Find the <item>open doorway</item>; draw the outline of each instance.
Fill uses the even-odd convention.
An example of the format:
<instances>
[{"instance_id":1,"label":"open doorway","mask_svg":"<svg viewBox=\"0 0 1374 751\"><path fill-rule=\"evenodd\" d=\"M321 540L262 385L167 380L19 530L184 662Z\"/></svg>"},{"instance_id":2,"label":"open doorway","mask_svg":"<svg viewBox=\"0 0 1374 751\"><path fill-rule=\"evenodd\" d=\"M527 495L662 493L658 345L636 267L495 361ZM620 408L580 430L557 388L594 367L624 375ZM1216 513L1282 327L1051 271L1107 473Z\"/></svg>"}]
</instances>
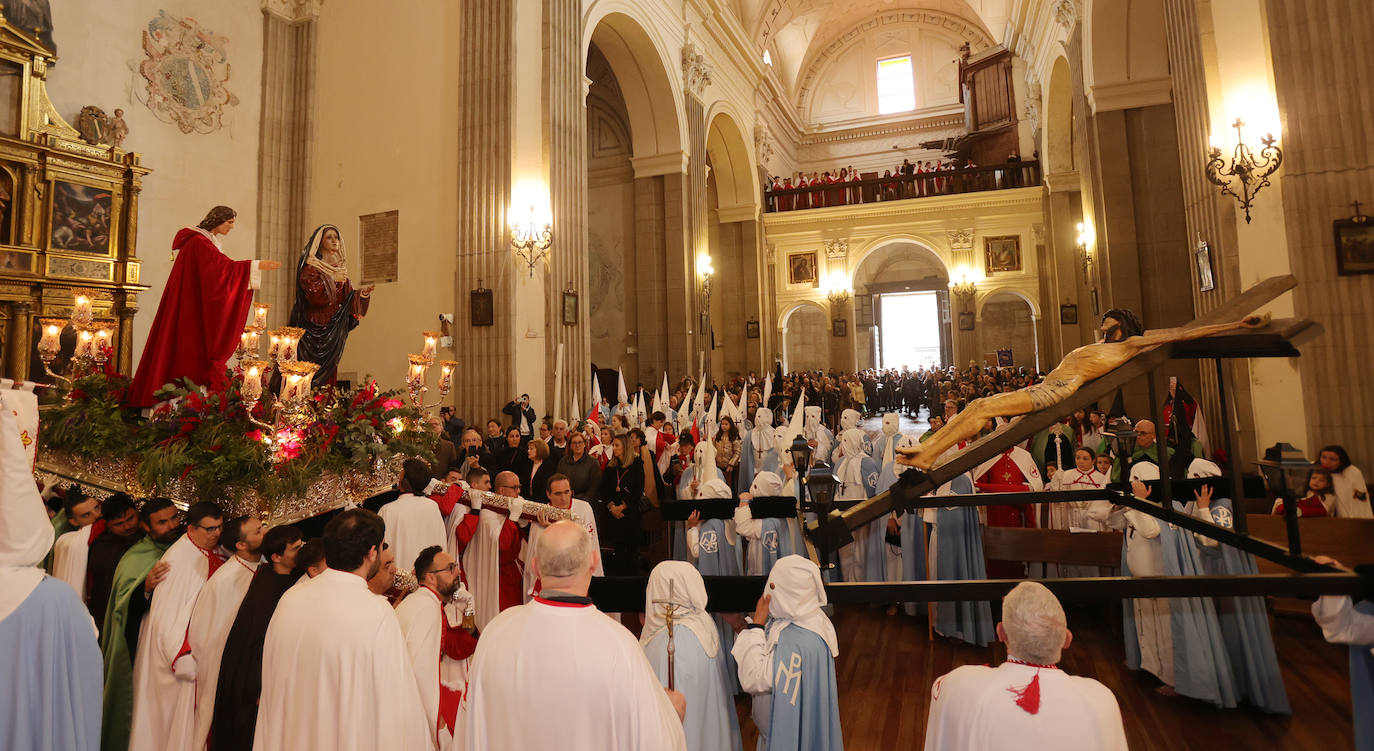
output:
<instances>
[{"instance_id":1,"label":"open doorway","mask_svg":"<svg viewBox=\"0 0 1374 751\"><path fill-rule=\"evenodd\" d=\"M879 294L878 305L881 324L878 352L879 368L889 368L930 369L943 367L945 363L945 335L941 312L942 301L938 290Z\"/></svg>"}]
</instances>

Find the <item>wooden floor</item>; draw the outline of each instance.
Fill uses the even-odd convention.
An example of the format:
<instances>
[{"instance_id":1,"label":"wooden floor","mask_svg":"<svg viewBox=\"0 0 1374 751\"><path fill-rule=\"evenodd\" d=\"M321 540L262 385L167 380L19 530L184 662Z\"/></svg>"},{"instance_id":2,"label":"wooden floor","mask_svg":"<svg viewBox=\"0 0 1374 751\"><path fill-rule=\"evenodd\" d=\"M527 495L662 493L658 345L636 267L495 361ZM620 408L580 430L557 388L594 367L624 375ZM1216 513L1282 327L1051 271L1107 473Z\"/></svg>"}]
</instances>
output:
<instances>
[{"instance_id":1,"label":"wooden floor","mask_svg":"<svg viewBox=\"0 0 1374 751\"><path fill-rule=\"evenodd\" d=\"M1103 608L1070 609L1070 627L1075 636L1072 648L1065 652L1060 667L1075 675L1094 677L1116 694L1131 749L1160 751L1252 749L1336 751L1353 747L1347 649L1325 643L1310 618L1278 615L1274 621L1275 642L1294 717L1273 716L1248 708L1222 710L1192 699L1162 696L1155 691L1158 682L1148 674L1125 669L1120 635L1111 633ZM845 748L852 750L921 749L932 680L962 664L998 664L1006 657L1001 645L979 649L937 637L929 642L924 621L901 615L889 616L881 609L856 606L839 609L834 619L842 649L836 665ZM754 748L757 732L750 718L749 698L737 701L747 751Z\"/></svg>"}]
</instances>

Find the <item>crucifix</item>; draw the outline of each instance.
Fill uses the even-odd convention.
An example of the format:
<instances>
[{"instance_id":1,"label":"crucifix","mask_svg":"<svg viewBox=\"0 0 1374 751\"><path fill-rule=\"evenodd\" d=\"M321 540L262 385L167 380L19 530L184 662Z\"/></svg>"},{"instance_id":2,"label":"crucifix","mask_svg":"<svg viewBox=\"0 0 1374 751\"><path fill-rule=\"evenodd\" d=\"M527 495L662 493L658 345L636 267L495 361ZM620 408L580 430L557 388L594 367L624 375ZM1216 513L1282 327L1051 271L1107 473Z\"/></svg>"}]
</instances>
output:
<instances>
[{"instance_id":1,"label":"crucifix","mask_svg":"<svg viewBox=\"0 0 1374 751\"><path fill-rule=\"evenodd\" d=\"M654 604L663 608L668 636L667 652L668 660L668 668L667 688L675 691L675 654L674 623L679 606L675 601L674 582L669 581L669 598L665 600L655 600Z\"/></svg>"},{"instance_id":2,"label":"crucifix","mask_svg":"<svg viewBox=\"0 0 1374 751\"><path fill-rule=\"evenodd\" d=\"M1350 205L1352 206L1353 214L1351 218L1354 221L1358 223L1362 223L1367 220L1367 217L1360 212L1360 207L1363 203L1358 201L1353 201Z\"/></svg>"}]
</instances>

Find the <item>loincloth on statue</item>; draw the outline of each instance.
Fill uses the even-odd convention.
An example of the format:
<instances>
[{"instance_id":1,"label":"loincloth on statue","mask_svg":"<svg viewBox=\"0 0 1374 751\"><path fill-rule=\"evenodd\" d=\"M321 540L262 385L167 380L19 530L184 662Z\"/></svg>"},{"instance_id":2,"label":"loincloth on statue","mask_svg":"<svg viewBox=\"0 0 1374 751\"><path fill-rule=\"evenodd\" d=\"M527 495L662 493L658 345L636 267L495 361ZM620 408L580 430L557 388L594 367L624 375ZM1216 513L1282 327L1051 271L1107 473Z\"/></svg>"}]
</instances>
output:
<instances>
[{"instance_id":1,"label":"loincloth on statue","mask_svg":"<svg viewBox=\"0 0 1374 751\"><path fill-rule=\"evenodd\" d=\"M1031 401L1034 411L1038 411L1052 405L1060 403L1075 392L1082 383L1077 379L1053 378L1028 387L1025 390Z\"/></svg>"}]
</instances>

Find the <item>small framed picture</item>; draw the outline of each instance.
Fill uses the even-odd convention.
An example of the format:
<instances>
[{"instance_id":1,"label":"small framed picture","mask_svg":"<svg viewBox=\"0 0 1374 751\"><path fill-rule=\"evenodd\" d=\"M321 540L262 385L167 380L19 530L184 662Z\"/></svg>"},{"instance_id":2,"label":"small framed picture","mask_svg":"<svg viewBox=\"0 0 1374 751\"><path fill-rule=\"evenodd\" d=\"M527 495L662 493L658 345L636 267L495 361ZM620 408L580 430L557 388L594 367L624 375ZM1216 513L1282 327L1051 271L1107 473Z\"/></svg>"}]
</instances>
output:
<instances>
[{"instance_id":1,"label":"small framed picture","mask_svg":"<svg viewBox=\"0 0 1374 751\"><path fill-rule=\"evenodd\" d=\"M578 324L579 307L578 306L578 293L571 289L563 290L562 297L562 321L564 325L573 326Z\"/></svg>"},{"instance_id":2,"label":"small framed picture","mask_svg":"<svg viewBox=\"0 0 1374 751\"><path fill-rule=\"evenodd\" d=\"M1068 303L1060 305L1059 313L1061 325L1077 325L1078 321L1078 313L1076 304Z\"/></svg>"},{"instance_id":3,"label":"small framed picture","mask_svg":"<svg viewBox=\"0 0 1374 751\"><path fill-rule=\"evenodd\" d=\"M1008 272L1017 272L1022 270L1022 262L1019 235L984 237L985 251L985 265L987 273Z\"/></svg>"},{"instance_id":4,"label":"small framed picture","mask_svg":"<svg viewBox=\"0 0 1374 751\"><path fill-rule=\"evenodd\" d=\"M848 328L847 319L835 319L832 323L832 335L835 337L846 337Z\"/></svg>"},{"instance_id":5,"label":"small framed picture","mask_svg":"<svg viewBox=\"0 0 1374 751\"><path fill-rule=\"evenodd\" d=\"M961 331L971 331L975 330L975 314L970 311L963 311L958 314L958 329Z\"/></svg>"},{"instance_id":6,"label":"small framed picture","mask_svg":"<svg viewBox=\"0 0 1374 751\"><path fill-rule=\"evenodd\" d=\"M787 256L788 268L788 285L803 285L817 287L819 278L817 254L815 250L792 253Z\"/></svg>"},{"instance_id":7,"label":"small framed picture","mask_svg":"<svg viewBox=\"0 0 1374 751\"><path fill-rule=\"evenodd\" d=\"M1215 284L1210 256L1210 245L1204 241L1199 241L1195 249L1195 259L1198 275L1199 291L1210 291L1215 288Z\"/></svg>"},{"instance_id":8,"label":"small framed picture","mask_svg":"<svg viewBox=\"0 0 1374 751\"><path fill-rule=\"evenodd\" d=\"M746 338L751 339L759 339L761 335L760 326L760 322L756 320L746 321Z\"/></svg>"},{"instance_id":9,"label":"small framed picture","mask_svg":"<svg viewBox=\"0 0 1374 751\"><path fill-rule=\"evenodd\" d=\"M494 326L494 298L492 290L480 287L471 291L470 296L470 314L472 326Z\"/></svg>"},{"instance_id":10,"label":"small framed picture","mask_svg":"<svg viewBox=\"0 0 1374 751\"><path fill-rule=\"evenodd\" d=\"M1374 274L1374 222L1370 222L1368 216L1358 215L1348 219L1336 220L1333 224L1336 253L1337 271L1339 275L1353 275Z\"/></svg>"}]
</instances>

